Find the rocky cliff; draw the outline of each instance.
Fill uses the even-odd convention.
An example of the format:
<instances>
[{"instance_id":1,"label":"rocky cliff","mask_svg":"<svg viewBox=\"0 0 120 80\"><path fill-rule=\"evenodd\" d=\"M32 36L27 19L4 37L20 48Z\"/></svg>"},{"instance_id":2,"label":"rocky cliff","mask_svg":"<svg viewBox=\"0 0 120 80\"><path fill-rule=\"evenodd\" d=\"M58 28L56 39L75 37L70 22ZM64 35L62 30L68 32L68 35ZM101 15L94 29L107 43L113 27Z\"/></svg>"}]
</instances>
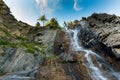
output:
<instances>
[{"instance_id":1,"label":"rocky cliff","mask_svg":"<svg viewBox=\"0 0 120 80\"><path fill-rule=\"evenodd\" d=\"M119 44L120 46L120 17L115 15L112 15L104 13L99 14L95 13L93 14L86 19L83 18L80 22L82 26L90 29L94 30L94 31L99 37L102 42L109 47L115 48L114 49L116 53L117 51L118 55L120 52L119 48L120 48Z\"/></svg>"},{"instance_id":2,"label":"rocky cliff","mask_svg":"<svg viewBox=\"0 0 120 80\"><path fill-rule=\"evenodd\" d=\"M120 52L120 45L119 47L120 41L120 34L119 29L120 31L120 17L115 15L112 15L104 13L100 13L100 14L95 13L93 14L87 18L82 18L84 19L80 20L80 23L79 24L81 25L82 29L81 28L79 35L78 34L79 38L82 42L81 44L85 47L87 48L91 48L91 49L100 53L103 53L100 55L103 55L113 66L117 67L118 70L119 64L120 54L119 50ZM105 56L107 55L108 57Z\"/></svg>"},{"instance_id":3,"label":"rocky cliff","mask_svg":"<svg viewBox=\"0 0 120 80\"><path fill-rule=\"evenodd\" d=\"M40 66L44 61L44 55L49 53L53 53L52 47L53 45L55 35L56 37L57 30L48 30L44 28L45 29L39 28L37 28L33 26L29 25L26 23L19 21L17 21L11 13L9 8L7 6L3 1L4 0L0 0L0 80L28 80L35 79L35 75L38 70L38 69Z\"/></svg>"},{"instance_id":4,"label":"rocky cliff","mask_svg":"<svg viewBox=\"0 0 120 80\"><path fill-rule=\"evenodd\" d=\"M95 13L90 16L79 21L75 21L76 23L77 24L71 26L72 28L73 29L65 30L60 30L54 29L54 30L43 27L36 27L29 25L26 23L19 21L17 21L11 13L9 8L7 6L3 1L4 0L0 0L0 80L120 80L120 73L119 75L120 69L120 58L119 54L120 44L119 36L120 32L120 17L113 15L105 14L97 14Z\"/></svg>"}]
</instances>

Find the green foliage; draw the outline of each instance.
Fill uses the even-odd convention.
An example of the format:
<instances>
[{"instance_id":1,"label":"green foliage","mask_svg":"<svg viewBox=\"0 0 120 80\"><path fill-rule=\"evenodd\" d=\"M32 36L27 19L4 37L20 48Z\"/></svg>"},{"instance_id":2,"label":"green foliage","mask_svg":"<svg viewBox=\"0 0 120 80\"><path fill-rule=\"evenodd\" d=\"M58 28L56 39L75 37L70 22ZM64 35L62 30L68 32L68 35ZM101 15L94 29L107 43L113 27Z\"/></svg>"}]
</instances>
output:
<instances>
[{"instance_id":1,"label":"green foliage","mask_svg":"<svg viewBox=\"0 0 120 80\"><path fill-rule=\"evenodd\" d=\"M43 27L46 20L47 21L46 17L47 16L43 15L37 20L39 20L43 22Z\"/></svg>"},{"instance_id":2,"label":"green foliage","mask_svg":"<svg viewBox=\"0 0 120 80\"><path fill-rule=\"evenodd\" d=\"M72 21L68 22L64 22L64 28L71 29L75 29L76 28L75 24L77 24L77 21L73 22Z\"/></svg>"},{"instance_id":3,"label":"green foliage","mask_svg":"<svg viewBox=\"0 0 120 80\"><path fill-rule=\"evenodd\" d=\"M38 45L32 44L28 42L29 43L20 42L22 43L19 43L20 46L26 48L26 51L30 53L35 53L35 51L40 51L38 47L36 47L40 45Z\"/></svg>"},{"instance_id":4,"label":"green foliage","mask_svg":"<svg viewBox=\"0 0 120 80\"><path fill-rule=\"evenodd\" d=\"M38 27L40 27L40 23L38 21L35 26Z\"/></svg>"},{"instance_id":5,"label":"green foliage","mask_svg":"<svg viewBox=\"0 0 120 80\"><path fill-rule=\"evenodd\" d=\"M13 35L9 33L11 36L7 35L7 34L3 36L0 36L0 45L5 48L22 48L27 52L34 54L37 52L37 53L41 53L44 54L46 50L46 47L45 47L39 43L37 42L33 42L33 43L28 40L30 39L26 38L28 37L22 36ZM14 41L11 41L12 40Z\"/></svg>"},{"instance_id":6,"label":"green foliage","mask_svg":"<svg viewBox=\"0 0 120 80\"><path fill-rule=\"evenodd\" d=\"M61 28L56 18L52 18L47 24L47 26L51 27L49 28L52 29L61 29Z\"/></svg>"},{"instance_id":7,"label":"green foliage","mask_svg":"<svg viewBox=\"0 0 120 80\"><path fill-rule=\"evenodd\" d=\"M16 35L16 39L19 40L25 41L29 41L29 39L28 38L24 36L20 36Z\"/></svg>"},{"instance_id":8,"label":"green foliage","mask_svg":"<svg viewBox=\"0 0 120 80\"><path fill-rule=\"evenodd\" d=\"M54 26L59 26L58 22L56 18L52 18L50 21L51 25Z\"/></svg>"}]
</instances>

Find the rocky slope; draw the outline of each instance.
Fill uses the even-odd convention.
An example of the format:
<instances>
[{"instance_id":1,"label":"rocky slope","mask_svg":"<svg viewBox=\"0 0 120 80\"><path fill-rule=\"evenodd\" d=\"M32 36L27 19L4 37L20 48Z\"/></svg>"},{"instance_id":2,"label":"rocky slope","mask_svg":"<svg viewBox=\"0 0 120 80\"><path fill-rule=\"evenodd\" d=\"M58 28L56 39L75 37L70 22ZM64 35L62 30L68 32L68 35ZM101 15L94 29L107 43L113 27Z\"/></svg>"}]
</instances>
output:
<instances>
[{"instance_id":1,"label":"rocky slope","mask_svg":"<svg viewBox=\"0 0 120 80\"><path fill-rule=\"evenodd\" d=\"M47 61L43 64L42 65L37 74L37 80L49 80L47 79L54 80L92 80L113 80L119 80L119 74L111 74L114 73L120 72L120 66L118 65L120 62L120 61L116 61L116 57L114 57L114 54L111 49L102 43L101 41L97 40L97 36L92 32L84 28L80 28L80 32L78 28L78 33L77 35L76 30L72 30L64 31L66 30L58 31L58 32L54 42L54 54L58 55L59 57L54 58L56 59L51 59ZM88 42L87 41L91 40L89 39L93 39L88 45ZM78 40L77 42L77 38L78 36ZM82 44L83 46L83 47L81 46ZM88 40L86 41L87 38Z\"/></svg>"},{"instance_id":2,"label":"rocky slope","mask_svg":"<svg viewBox=\"0 0 120 80\"><path fill-rule=\"evenodd\" d=\"M8 29L6 30L8 30L12 33L18 35L26 35L28 31L31 26L27 24L20 21L17 21L11 13L9 8L7 6L3 1L4 0L0 0L0 25L4 26L4 27ZM24 28L24 29L23 30L23 28Z\"/></svg>"},{"instance_id":3,"label":"rocky slope","mask_svg":"<svg viewBox=\"0 0 120 80\"><path fill-rule=\"evenodd\" d=\"M99 37L102 42L109 47L110 47L114 48L115 52L119 54L120 52L120 45L119 47L120 43L120 17L115 15L112 15L104 13L99 14L95 13L93 14L86 19L83 18L80 22L82 26L90 29L94 30L94 31Z\"/></svg>"},{"instance_id":4,"label":"rocky slope","mask_svg":"<svg viewBox=\"0 0 120 80\"><path fill-rule=\"evenodd\" d=\"M77 34L73 31L75 30L59 31L58 30L57 35L55 39L54 46L54 54L56 54L60 56L54 60L51 60L47 62L43 65L42 66L37 74L37 80L49 80L47 79L54 80L80 80L78 79L85 80L100 80L98 79L105 80L119 80L119 73L114 75L114 78L112 73L117 72L117 71L120 72L120 64L120 56L118 51L114 51L116 50L116 47L119 51L119 29L120 25L119 21L119 17L115 16L116 15L111 15L103 13L103 14L94 14L86 19L87 18L84 18L76 24L75 24L78 28L78 34ZM76 40L74 39L74 35L76 34L77 35L79 43L77 44L76 45ZM81 49L80 45L84 47ZM94 76L98 78L97 79L95 78L94 77ZM118 37L115 38L115 36L118 36ZM93 51L95 52L91 52L91 50ZM71 29L71 27L68 28ZM101 30L104 29L104 31ZM117 28L117 33L116 31ZM72 39L73 37L73 41ZM90 69L89 67L90 65ZM92 69L91 67L92 65ZM100 68L100 72L99 70ZM95 74L94 72L95 70ZM92 74L92 78L91 76Z\"/></svg>"},{"instance_id":5,"label":"rocky slope","mask_svg":"<svg viewBox=\"0 0 120 80\"><path fill-rule=\"evenodd\" d=\"M44 53L52 53L52 49L51 49L53 45L53 41L56 34L57 30L48 30L44 28L45 29L39 28L38 28L31 26L26 23L19 21L17 21L11 13L9 8L7 6L3 1L4 0L0 0L0 80L28 80L35 79L35 74L38 70L38 69L43 62L44 60Z\"/></svg>"},{"instance_id":6,"label":"rocky slope","mask_svg":"<svg viewBox=\"0 0 120 80\"><path fill-rule=\"evenodd\" d=\"M120 35L119 37L120 31L120 21L118 16L105 14L94 14L88 18L84 18L80 21L74 21L76 22L75 26L71 26L72 28L78 27L77 30L56 30L49 29L42 27L34 27L20 21L17 21L14 17L10 12L10 10L2 0L0 0L0 80L104 80L102 79L109 80L120 80L119 75L117 72L120 72L120 66L120 62L119 51L120 47L119 46L120 40L119 42Z\"/></svg>"},{"instance_id":7,"label":"rocky slope","mask_svg":"<svg viewBox=\"0 0 120 80\"><path fill-rule=\"evenodd\" d=\"M74 50L71 46L71 36L68 35L70 34L65 31L58 31L57 34L56 38L55 36L54 47L54 54L59 55L59 57L54 58L56 59L51 59L46 62L42 66L37 74L37 80L49 80L47 79L54 80L81 80L79 79L84 80L92 80L88 73L87 74L87 69L83 63L86 62L83 52L78 51L80 52Z\"/></svg>"}]
</instances>

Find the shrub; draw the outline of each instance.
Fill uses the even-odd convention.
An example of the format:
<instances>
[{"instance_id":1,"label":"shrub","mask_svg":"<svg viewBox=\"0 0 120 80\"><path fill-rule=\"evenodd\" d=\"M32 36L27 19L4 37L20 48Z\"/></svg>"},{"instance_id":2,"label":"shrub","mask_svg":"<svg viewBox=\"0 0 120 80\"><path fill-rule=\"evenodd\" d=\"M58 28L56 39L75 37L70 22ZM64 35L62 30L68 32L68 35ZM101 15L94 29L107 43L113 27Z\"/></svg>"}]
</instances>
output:
<instances>
[{"instance_id":1,"label":"shrub","mask_svg":"<svg viewBox=\"0 0 120 80\"><path fill-rule=\"evenodd\" d=\"M38 27L40 27L40 23L38 21L35 26Z\"/></svg>"},{"instance_id":2,"label":"shrub","mask_svg":"<svg viewBox=\"0 0 120 80\"><path fill-rule=\"evenodd\" d=\"M52 18L49 22L49 24L47 24L50 28L51 29L61 29L61 28L56 18Z\"/></svg>"},{"instance_id":3,"label":"shrub","mask_svg":"<svg viewBox=\"0 0 120 80\"><path fill-rule=\"evenodd\" d=\"M43 27L45 23L45 21L47 21L46 17L47 16L43 15L37 20L39 20L43 22Z\"/></svg>"}]
</instances>

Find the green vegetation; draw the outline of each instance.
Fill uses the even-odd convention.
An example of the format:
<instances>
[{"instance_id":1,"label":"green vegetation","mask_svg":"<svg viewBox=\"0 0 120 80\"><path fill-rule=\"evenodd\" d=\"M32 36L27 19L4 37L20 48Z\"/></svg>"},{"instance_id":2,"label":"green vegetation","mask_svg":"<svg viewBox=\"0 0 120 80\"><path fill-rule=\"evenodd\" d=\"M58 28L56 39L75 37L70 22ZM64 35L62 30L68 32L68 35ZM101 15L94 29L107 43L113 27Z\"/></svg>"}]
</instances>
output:
<instances>
[{"instance_id":1,"label":"green vegetation","mask_svg":"<svg viewBox=\"0 0 120 80\"><path fill-rule=\"evenodd\" d=\"M14 35L16 36L14 37L18 40L25 41L29 41L29 39L27 37L23 36Z\"/></svg>"},{"instance_id":2,"label":"green vegetation","mask_svg":"<svg viewBox=\"0 0 120 80\"><path fill-rule=\"evenodd\" d=\"M69 21L71 22L65 22L64 20L64 28L71 29L75 29L76 27L79 23L79 21L77 20L73 21L75 22Z\"/></svg>"},{"instance_id":3,"label":"green vegetation","mask_svg":"<svg viewBox=\"0 0 120 80\"><path fill-rule=\"evenodd\" d=\"M40 23L38 21L35 26L38 27L40 27Z\"/></svg>"},{"instance_id":4,"label":"green vegetation","mask_svg":"<svg viewBox=\"0 0 120 80\"><path fill-rule=\"evenodd\" d=\"M51 29L61 29L61 28L56 18L51 18L51 20L47 22L46 26L47 26Z\"/></svg>"},{"instance_id":5,"label":"green vegetation","mask_svg":"<svg viewBox=\"0 0 120 80\"><path fill-rule=\"evenodd\" d=\"M60 28L60 26L56 18L52 18L50 21L50 24L51 28L56 29L56 28Z\"/></svg>"},{"instance_id":6,"label":"green vegetation","mask_svg":"<svg viewBox=\"0 0 120 80\"><path fill-rule=\"evenodd\" d=\"M45 21L47 21L46 16L44 15L42 16L37 20L39 20L43 22L43 26L45 26L44 23L45 25Z\"/></svg>"},{"instance_id":7,"label":"green vegetation","mask_svg":"<svg viewBox=\"0 0 120 80\"><path fill-rule=\"evenodd\" d=\"M47 20L45 15L41 16L38 20L39 20L43 22L43 26L44 26L50 29L62 29L59 24L56 18L52 18L49 20ZM36 27L39 27L40 25L40 23L38 21L36 24ZM47 21L46 25L45 22L45 21Z\"/></svg>"},{"instance_id":8,"label":"green vegetation","mask_svg":"<svg viewBox=\"0 0 120 80\"><path fill-rule=\"evenodd\" d=\"M35 55L37 55L36 52L39 53L45 54L43 53L45 53L46 47L37 42L31 42L27 37L23 36L14 35L9 33L9 32L5 30L4 29L5 35L1 35L0 38L0 44L2 47L3 48L21 48L25 50L26 52L31 53Z\"/></svg>"}]
</instances>

